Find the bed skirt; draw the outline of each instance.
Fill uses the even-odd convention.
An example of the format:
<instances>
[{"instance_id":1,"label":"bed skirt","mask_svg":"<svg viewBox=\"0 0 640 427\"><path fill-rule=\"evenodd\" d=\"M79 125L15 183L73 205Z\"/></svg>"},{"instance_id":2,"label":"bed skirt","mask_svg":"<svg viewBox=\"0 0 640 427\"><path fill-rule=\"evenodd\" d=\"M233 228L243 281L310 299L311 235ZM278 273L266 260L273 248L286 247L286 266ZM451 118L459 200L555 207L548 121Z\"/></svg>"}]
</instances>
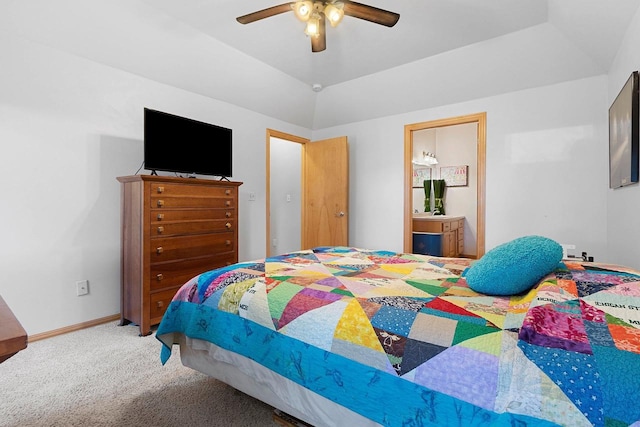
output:
<instances>
[{"instance_id":1,"label":"bed skirt","mask_svg":"<svg viewBox=\"0 0 640 427\"><path fill-rule=\"evenodd\" d=\"M319 395L243 356L229 351L203 340L193 339L180 335L180 355L183 365L223 382L240 391L305 422L317 427L334 427L348 425L363 427L376 427L380 425L354 412Z\"/></svg>"}]
</instances>

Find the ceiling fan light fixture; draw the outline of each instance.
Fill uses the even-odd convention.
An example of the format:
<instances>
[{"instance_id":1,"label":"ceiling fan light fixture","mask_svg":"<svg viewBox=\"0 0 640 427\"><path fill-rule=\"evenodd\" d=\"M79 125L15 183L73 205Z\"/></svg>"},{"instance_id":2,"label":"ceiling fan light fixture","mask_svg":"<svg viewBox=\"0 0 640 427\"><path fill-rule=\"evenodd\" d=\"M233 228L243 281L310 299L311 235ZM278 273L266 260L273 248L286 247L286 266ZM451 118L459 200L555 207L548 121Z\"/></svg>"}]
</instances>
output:
<instances>
[{"instance_id":1,"label":"ceiling fan light fixture","mask_svg":"<svg viewBox=\"0 0 640 427\"><path fill-rule=\"evenodd\" d=\"M324 13L332 27L336 27L340 23L344 16L344 10L343 12L344 3L327 3L324 9Z\"/></svg>"},{"instance_id":2,"label":"ceiling fan light fixture","mask_svg":"<svg viewBox=\"0 0 640 427\"><path fill-rule=\"evenodd\" d=\"M311 18L314 7L312 1L308 0L298 1L293 5L293 9L295 14L301 21L306 22Z\"/></svg>"},{"instance_id":3,"label":"ceiling fan light fixture","mask_svg":"<svg viewBox=\"0 0 640 427\"><path fill-rule=\"evenodd\" d=\"M292 11L300 21L306 23L305 34L310 37L311 45L311 51L315 53L326 50L326 21L328 20L332 27L338 26L344 17L344 15L381 25L392 27L396 24L400 16L399 14L375 7L349 0L291 0L291 1L247 14L236 18L240 24L247 24Z\"/></svg>"},{"instance_id":4,"label":"ceiling fan light fixture","mask_svg":"<svg viewBox=\"0 0 640 427\"><path fill-rule=\"evenodd\" d=\"M305 30L305 34L311 37L318 37L320 33L320 19L321 17L317 14L313 14L307 21L306 29Z\"/></svg>"}]
</instances>

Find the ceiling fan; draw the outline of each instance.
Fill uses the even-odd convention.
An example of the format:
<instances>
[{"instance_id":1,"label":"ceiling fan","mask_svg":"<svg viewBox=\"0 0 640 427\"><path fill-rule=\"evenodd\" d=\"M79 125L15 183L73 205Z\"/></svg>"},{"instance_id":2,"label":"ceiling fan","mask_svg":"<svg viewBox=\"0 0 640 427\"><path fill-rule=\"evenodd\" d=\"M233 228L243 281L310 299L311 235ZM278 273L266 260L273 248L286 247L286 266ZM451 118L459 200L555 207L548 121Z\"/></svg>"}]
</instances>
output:
<instances>
[{"instance_id":1,"label":"ceiling fan","mask_svg":"<svg viewBox=\"0 0 640 427\"><path fill-rule=\"evenodd\" d=\"M293 11L300 20L306 23L305 33L310 37L311 41L312 52L319 52L326 49L326 40L325 23L327 19L332 27L337 26L345 15L357 18L389 27L393 27L399 19L399 14L352 1L344 0L299 0L293 2L289 2L251 13L236 18L239 23L246 24L286 12Z\"/></svg>"}]
</instances>

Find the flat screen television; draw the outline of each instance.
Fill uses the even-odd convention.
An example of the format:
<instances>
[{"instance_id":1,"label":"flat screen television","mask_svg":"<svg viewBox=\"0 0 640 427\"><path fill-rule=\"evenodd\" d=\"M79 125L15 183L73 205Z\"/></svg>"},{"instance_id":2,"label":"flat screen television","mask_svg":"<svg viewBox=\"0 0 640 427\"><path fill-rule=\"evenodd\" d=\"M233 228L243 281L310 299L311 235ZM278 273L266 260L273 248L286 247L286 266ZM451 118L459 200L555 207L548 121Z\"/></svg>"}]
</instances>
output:
<instances>
[{"instance_id":1,"label":"flat screen television","mask_svg":"<svg viewBox=\"0 0 640 427\"><path fill-rule=\"evenodd\" d=\"M232 130L211 124L151 109L144 108L144 166L146 170L182 173L191 175L196 174L218 176L225 178L232 176Z\"/></svg>"},{"instance_id":2,"label":"flat screen television","mask_svg":"<svg viewBox=\"0 0 640 427\"><path fill-rule=\"evenodd\" d=\"M628 79L609 109L609 158L610 188L615 189L638 182L639 176L639 137L640 133L639 82L638 72L634 71Z\"/></svg>"}]
</instances>

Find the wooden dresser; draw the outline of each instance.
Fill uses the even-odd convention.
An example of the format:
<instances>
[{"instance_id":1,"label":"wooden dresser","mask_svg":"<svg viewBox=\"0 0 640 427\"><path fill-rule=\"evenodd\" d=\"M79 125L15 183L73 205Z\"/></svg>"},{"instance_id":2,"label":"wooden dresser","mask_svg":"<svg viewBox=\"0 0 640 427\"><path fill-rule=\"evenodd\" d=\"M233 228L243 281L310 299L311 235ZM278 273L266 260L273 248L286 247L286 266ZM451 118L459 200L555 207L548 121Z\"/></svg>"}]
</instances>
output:
<instances>
[{"instance_id":1,"label":"wooden dresser","mask_svg":"<svg viewBox=\"0 0 640 427\"><path fill-rule=\"evenodd\" d=\"M438 233L442 234L442 256L447 257L459 257L464 251L464 216L440 216L436 215L434 216L414 217L412 221L413 232L419 232Z\"/></svg>"},{"instance_id":2,"label":"wooden dresser","mask_svg":"<svg viewBox=\"0 0 640 427\"><path fill-rule=\"evenodd\" d=\"M151 334L151 326L159 323L166 309L179 287L199 273L238 262L238 188L242 183L236 182L144 175L117 177L121 185L121 262L122 266L121 289L121 324L136 323L140 328L140 335Z\"/></svg>"}]
</instances>

